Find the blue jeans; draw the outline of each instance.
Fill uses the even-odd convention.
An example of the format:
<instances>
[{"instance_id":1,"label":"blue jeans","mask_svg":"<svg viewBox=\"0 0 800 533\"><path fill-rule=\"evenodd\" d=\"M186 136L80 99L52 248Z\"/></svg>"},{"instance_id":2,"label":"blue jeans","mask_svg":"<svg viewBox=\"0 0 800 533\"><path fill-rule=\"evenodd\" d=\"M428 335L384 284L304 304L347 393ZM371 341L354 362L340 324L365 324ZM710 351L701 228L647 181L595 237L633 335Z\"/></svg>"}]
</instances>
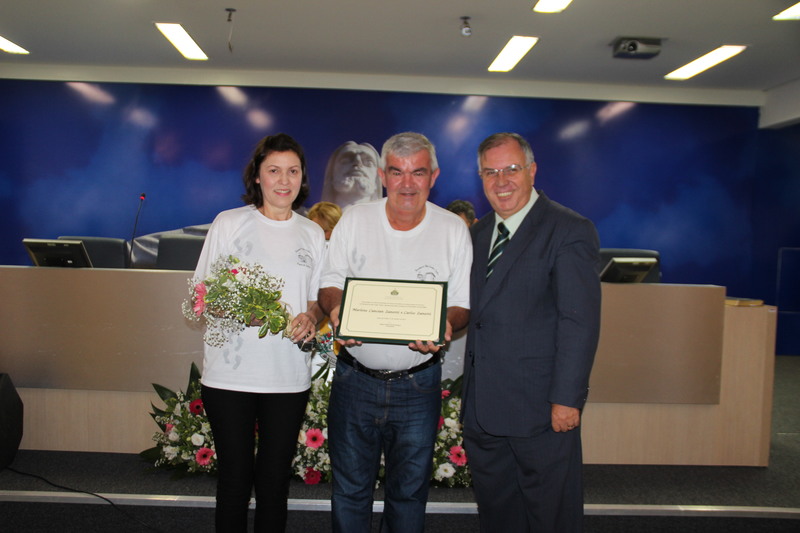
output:
<instances>
[{"instance_id":1,"label":"blue jeans","mask_svg":"<svg viewBox=\"0 0 800 533\"><path fill-rule=\"evenodd\" d=\"M336 367L328 410L328 432L333 478L332 513L334 533L368 533L371 529L371 517L374 489L382 451L385 458L385 502L382 531L397 533L423 532L435 439L441 408L441 362L410 376L390 381L379 380L358 371L340 360Z\"/></svg>"}]
</instances>

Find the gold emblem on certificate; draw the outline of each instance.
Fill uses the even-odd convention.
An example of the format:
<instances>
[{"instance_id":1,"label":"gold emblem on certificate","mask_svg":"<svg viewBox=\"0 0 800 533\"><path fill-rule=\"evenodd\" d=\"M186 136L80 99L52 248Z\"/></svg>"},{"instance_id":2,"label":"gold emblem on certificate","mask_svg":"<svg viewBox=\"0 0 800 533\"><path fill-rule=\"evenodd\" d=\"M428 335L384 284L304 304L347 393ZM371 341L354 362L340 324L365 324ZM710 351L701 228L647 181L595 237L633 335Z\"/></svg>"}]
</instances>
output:
<instances>
[{"instance_id":1,"label":"gold emblem on certificate","mask_svg":"<svg viewBox=\"0 0 800 533\"><path fill-rule=\"evenodd\" d=\"M368 342L403 344L415 341L431 341L438 344L443 343L446 323L446 282L433 282L355 278L346 278L340 310L340 322L336 336L342 339L352 339Z\"/></svg>"}]
</instances>

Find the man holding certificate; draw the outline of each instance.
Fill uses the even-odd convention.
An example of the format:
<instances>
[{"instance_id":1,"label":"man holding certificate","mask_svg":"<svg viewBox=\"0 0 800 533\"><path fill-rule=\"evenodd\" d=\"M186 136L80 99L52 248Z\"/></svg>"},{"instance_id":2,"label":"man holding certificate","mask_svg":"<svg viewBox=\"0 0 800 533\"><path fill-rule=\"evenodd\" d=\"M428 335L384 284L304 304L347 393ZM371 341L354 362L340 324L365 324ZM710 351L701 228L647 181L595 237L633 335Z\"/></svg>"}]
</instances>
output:
<instances>
[{"instance_id":1,"label":"man holding certificate","mask_svg":"<svg viewBox=\"0 0 800 533\"><path fill-rule=\"evenodd\" d=\"M435 437L441 409L441 350L453 332L466 326L469 314L469 271L472 259L472 244L466 227L460 218L426 200L440 173L434 147L425 136L415 133L401 133L390 138L383 146L379 174L388 196L382 200L349 206L331 235L327 261L321 281L320 304L329 315L343 347L339 354L328 411L330 453L333 472L332 516L334 532L352 533L370 532L373 492L382 452L385 458L385 486L384 531L423 532Z\"/></svg>"}]
</instances>

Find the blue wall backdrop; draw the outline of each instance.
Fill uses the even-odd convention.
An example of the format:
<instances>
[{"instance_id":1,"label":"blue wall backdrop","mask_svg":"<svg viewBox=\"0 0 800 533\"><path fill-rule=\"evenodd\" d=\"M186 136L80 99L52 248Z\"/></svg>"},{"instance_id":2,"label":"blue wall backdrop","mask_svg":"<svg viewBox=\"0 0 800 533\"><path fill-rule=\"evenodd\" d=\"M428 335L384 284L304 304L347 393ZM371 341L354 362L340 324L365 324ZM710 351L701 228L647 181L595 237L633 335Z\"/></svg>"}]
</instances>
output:
<instances>
[{"instance_id":1,"label":"blue wall backdrop","mask_svg":"<svg viewBox=\"0 0 800 533\"><path fill-rule=\"evenodd\" d=\"M250 88L116 83L82 83L0 80L0 222L2 226L0 264L31 264L20 242L23 237L53 238L62 235L94 235L130 238L141 192L147 194L136 235L207 223L221 210L240 205L241 171L258 139L281 130L297 138L306 149L313 191L306 205L319 201L325 164L333 149L349 139L378 146L393 133L408 130L423 132L437 145L442 173L430 199L442 206L457 198L472 200L481 216L489 211L476 172L475 148L484 137L498 131L516 131L531 141L539 168L535 187L596 221L603 247L653 248L662 252L664 282L727 285L729 294L775 302L778 252L781 247L800 247L800 162L800 126L759 132L757 108L683 105L313 89Z\"/></svg>"}]
</instances>

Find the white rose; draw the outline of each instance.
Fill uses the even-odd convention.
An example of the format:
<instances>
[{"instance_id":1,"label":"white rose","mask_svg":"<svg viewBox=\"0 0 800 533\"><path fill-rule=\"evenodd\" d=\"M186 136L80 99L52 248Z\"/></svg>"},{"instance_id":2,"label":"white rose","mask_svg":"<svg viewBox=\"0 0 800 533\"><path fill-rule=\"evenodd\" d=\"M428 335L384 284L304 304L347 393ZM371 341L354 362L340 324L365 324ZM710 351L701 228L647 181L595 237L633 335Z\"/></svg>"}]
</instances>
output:
<instances>
[{"instance_id":1,"label":"white rose","mask_svg":"<svg viewBox=\"0 0 800 533\"><path fill-rule=\"evenodd\" d=\"M177 442L180 438L180 437L178 433L175 429L171 429L168 435L168 440L172 442Z\"/></svg>"},{"instance_id":2,"label":"white rose","mask_svg":"<svg viewBox=\"0 0 800 533\"><path fill-rule=\"evenodd\" d=\"M191 441L193 445L198 446L200 446L204 444L205 440L204 436L198 433L194 433L191 437Z\"/></svg>"}]
</instances>

